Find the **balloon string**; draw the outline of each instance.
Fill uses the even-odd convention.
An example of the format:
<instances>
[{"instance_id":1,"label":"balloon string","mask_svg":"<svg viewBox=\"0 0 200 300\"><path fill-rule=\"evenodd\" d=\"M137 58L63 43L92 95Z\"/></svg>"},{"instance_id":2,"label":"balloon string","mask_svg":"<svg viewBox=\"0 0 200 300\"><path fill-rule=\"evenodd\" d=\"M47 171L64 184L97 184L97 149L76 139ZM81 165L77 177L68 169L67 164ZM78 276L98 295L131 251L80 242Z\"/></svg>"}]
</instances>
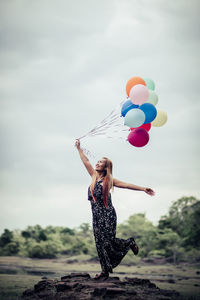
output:
<instances>
[{"instance_id":1,"label":"balloon string","mask_svg":"<svg viewBox=\"0 0 200 300\"><path fill-rule=\"evenodd\" d=\"M89 156L91 158L95 158L95 156L88 150L86 148L82 148L83 151L85 155Z\"/></svg>"},{"instance_id":2,"label":"balloon string","mask_svg":"<svg viewBox=\"0 0 200 300\"><path fill-rule=\"evenodd\" d=\"M78 138L79 140L84 138L88 136L103 135L107 132L104 131L107 130L111 129L111 127L120 126L122 126L122 124L115 124L119 119L121 117L121 113L120 115L118 111L117 113L118 108L119 107L117 107L110 112L107 117L102 120L102 121L86 134ZM123 100L119 105L120 110L123 104L126 100Z\"/></svg>"}]
</instances>

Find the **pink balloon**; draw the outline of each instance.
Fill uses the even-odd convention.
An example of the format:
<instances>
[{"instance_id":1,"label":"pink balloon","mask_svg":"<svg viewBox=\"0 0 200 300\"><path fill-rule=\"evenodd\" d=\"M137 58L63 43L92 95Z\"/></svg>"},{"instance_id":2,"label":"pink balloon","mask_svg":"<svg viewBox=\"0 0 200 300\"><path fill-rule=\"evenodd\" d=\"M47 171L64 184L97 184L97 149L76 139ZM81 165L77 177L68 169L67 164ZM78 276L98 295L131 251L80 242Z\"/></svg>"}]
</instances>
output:
<instances>
[{"instance_id":1,"label":"pink balloon","mask_svg":"<svg viewBox=\"0 0 200 300\"><path fill-rule=\"evenodd\" d=\"M130 91L129 97L131 100L133 104L141 105L147 101L149 94L148 88L144 85L140 84L133 86Z\"/></svg>"},{"instance_id":2,"label":"pink balloon","mask_svg":"<svg viewBox=\"0 0 200 300\"><path fill-rule=\"evenodd\" d=\"M137 128L133 130L129 133L128 138L129 143L136 147L142 147L146 145L148 143L149 139L149 135L147 131L143 128Z\"/></svg>"}]
</instances>

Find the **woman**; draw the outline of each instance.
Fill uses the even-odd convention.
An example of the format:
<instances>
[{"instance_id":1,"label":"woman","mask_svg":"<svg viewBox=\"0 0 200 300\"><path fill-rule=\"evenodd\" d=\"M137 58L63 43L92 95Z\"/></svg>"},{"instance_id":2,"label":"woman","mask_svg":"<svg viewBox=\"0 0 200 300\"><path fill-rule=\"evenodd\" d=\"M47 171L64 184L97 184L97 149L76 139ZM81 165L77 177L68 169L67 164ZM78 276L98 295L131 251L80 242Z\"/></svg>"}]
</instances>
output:
<instances>
[{"instance_id":1,"label":"woman","mask_svg":"<svg viewBox=\"0 0 200 300\"><path fill-rule=\"evenodd\" d=\"M105 279L109 277L109 273L113 273L113 269L118 265L126 254L131 249L136 256L138 253L139 249L133 237L131 237L127 240L116 238L116 228L117 218L115 209L112 204L110 190L114 187L143 191L152 196L154 195L154 191L150 188L142 187L120 181L112 177L112 163L108 158L104 157L97 162L95 170L92 166L80 147L80 142L77 138L75 145L79 151L80 157L88 172L92 178L92 182L88 190L88 199L91 203L91 206L93 218L93 232L102 272L96 275L95 279L105 278Z\"/></svg>"}]
</instances>

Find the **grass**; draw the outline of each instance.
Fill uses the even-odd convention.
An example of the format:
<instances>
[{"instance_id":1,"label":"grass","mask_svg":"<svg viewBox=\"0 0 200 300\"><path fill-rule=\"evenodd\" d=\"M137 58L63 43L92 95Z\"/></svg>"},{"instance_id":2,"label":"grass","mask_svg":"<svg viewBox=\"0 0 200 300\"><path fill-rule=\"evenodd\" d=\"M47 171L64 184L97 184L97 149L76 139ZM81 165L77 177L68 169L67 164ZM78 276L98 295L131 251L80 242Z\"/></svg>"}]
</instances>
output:
<instances>
[{"instance_id":1,"label":"grass","mask_svg":"<svg viewBox=\"0 0 200 300\"><path fill-rule=\"evenodd\" d=\"M64 256L56 259L36 259L17 257L0 257L0 300L17 300L24 290L29 288L33 288L34 284L40 280L42 276L47 276L51 278L58 278L72 272L87 272L92 276L93 276L100 271L100 265L96 263L87 262L87 256L78 256L68 257ZM128 266L121 264L116 268L114 269L114 273L110 276L118 276L123 279L125 276L143 278L149 279L153 282L160 288L164 289L175 290L182 294L183 298L193 300L200 299L200 265L186 265L188 264L174 265L169 264L161 265L140 264Z\"/></svg>"},{"instance_id":2,"label":"grass","mask_svg":"<svg viewBox=\"0 0 200 300\"><path fill-rule=\"evenodd\" d=\"M0 299L3 300L17 300L24 290L31 288L41 279L41 276L26 275L18 274L0 274Z\"/></svg>"}]
</instances>

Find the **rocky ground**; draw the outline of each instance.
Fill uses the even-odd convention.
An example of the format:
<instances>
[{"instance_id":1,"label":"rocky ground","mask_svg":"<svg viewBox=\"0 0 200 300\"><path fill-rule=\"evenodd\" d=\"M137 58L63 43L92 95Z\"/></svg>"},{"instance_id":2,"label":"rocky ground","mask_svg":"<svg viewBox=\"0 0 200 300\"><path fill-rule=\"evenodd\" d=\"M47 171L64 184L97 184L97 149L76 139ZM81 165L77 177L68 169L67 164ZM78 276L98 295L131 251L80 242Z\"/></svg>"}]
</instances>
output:
<instances>
[{"instance_id":1,"label":"rocky ground","mask_svg":"<svg viewBox=\"0 0 200 300\"><path fill-rule=\"evenodd\" d=\"M168 300L172 299L181 300L181 298L177 292L160 289L157 286L146 279L132 278L126 277L122 280L117 277L111 277L105 280L105 279L96 280L90 277L89 273L72 273L61 278L61 280L55 280L45 277L35 285L33 289L28 289L24 291L20 299L23 300L33 300L37 299L52 300L64 300L68 299L72 300L101 299L119 299L128 300L132 299L137 300Z\"/></svg>"}]
</instances>

